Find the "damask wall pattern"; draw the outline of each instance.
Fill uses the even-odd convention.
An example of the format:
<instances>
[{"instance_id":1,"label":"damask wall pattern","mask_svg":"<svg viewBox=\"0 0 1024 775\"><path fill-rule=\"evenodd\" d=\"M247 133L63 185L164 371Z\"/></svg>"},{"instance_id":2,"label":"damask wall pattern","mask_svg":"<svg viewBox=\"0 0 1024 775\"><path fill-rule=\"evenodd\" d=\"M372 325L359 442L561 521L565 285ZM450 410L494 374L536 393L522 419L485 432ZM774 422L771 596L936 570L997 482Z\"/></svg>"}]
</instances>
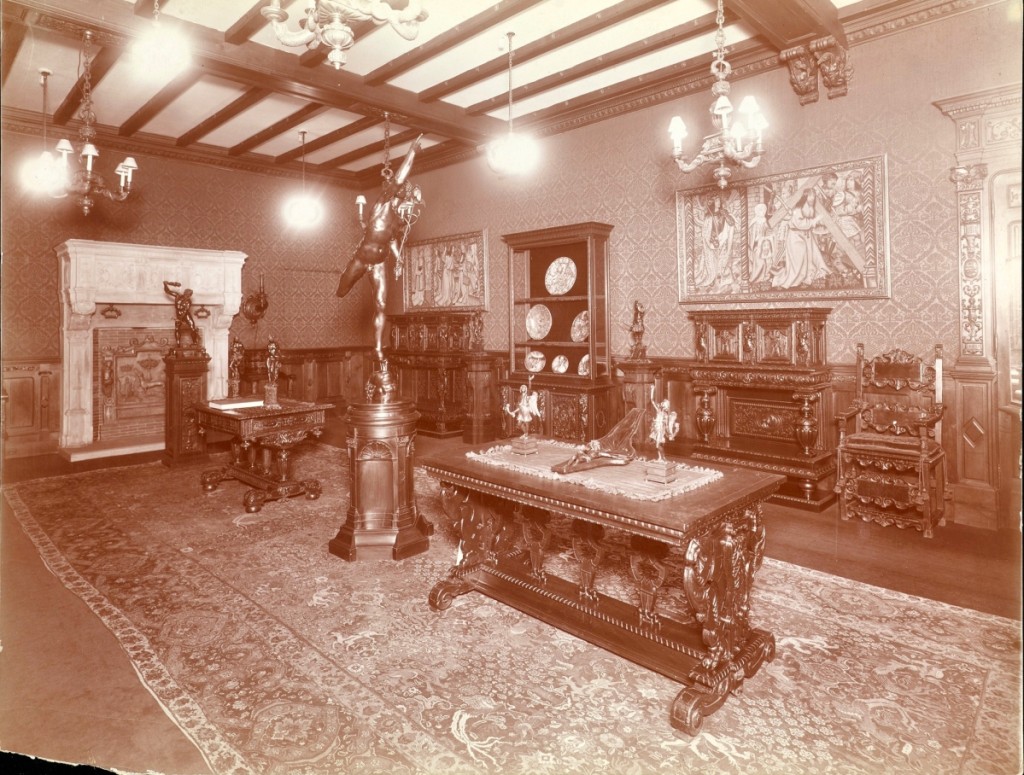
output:
<instances>
[{"instance_id":1,"label":"damask wall pattern","mask_svg":"<svg viewBox=\"0 0 1024 775\"><path fill-rule=\"evenodd\" d=\"M800 107L785 70L776 70L733 83L734 97L755 93L770 123L765 157L758 169L737 173L737 180L883 154L887 155L892 283L891 299L834 302L828 330L828 361L852 363L857 341L871 353L897 347L928 354L935 343L943 343L948 362L957 354L958 302L955 189L949 178L954 149L953 124L932 104L935 100L1019 80L1020 58L1019 22L1007 17L1007 3L946 18L906 32L879 36L851 48L854 76L847 96ZM485 320L486 347L506 350L508 318L507 250L501 234L590 220L612 223L610 282L611 346L616 357L629 352L628 328L634 298L645 301L648 355L685 357L694 355L693 332L686 313L690 310L724 308L720 305L689 305L678 303L674 192L708 184L711 172L684 174L673 164L667 128L671 114L683 114L691 128L691 143L708 130L709 90L666 105L631 113L541 141L544 156L539 171L525 180L498 179L480 160L418 176L429 205L417 229L417 239L488 227L491 268L491 309Z\"/></svg>"},{"instance_id":2,"label":"damask wall pattern","mask_svg":"<svg viewBox=\"0 0 1024 775\"><path fill-rule=\"evenodd\" d=\"M83 216L72 201L28 198L21 189L17 171L24 160L40 150L40 140L4 132L2 189L2 343L4 359L60 357L60 312L57 246L70 238L217 250L238 250L247 254L242 277L243 294L258 289L261 273L271 302L265 317L255 328L238 315L231 330L248 347L263 347L270 335L285 347L318 347L369 344L370 289L341 300L333 295L341 272L359 232L353 192L329 185L322 188L327 217L319 229L300 233L285 226L281 213L286 198L300 187L298 180L200 166L137 154L140 170L135 190L126 202L116 204L100 199L89 216ZM168 320L174 320L169 298Z\"/></svg>"},{"instance_id":3,"label":"damask wall pattern","mask_svg":"<svg viewBox=\"0 0 1024 775\"><path fill-rule=\"evenodd\" d=\"M1013 3L1000 3L943 18L905 32L895 28L877 36L853 35L851 54L854 73L847 96L801 107L783 69L734 82L734 95L756 94L770 123L762 165L742 175L755 177L883 154L887 155L892 298L835 302L828 330L828 361L852 363L856 341L873 353L897 346L926 354L937 341L944 345L950 363L957 352L958 306L955 193L948 171L953 164L954 126L932 102L1020 80L1020 23L1006 15ZM333 295L338 276L359 236L351 192L332 186L326 191L328 219L307 235L289 232L280 219L281 205L296 182L252 173L205 168L167 159L140 156L140 175L135 194L122 206L101 202L87 219L75 214L70 203L26 200L17 187L17 175L3 175L3 357L55 358L60 351L55 245L72 238L240 250L250 255L243 272L243 291L256 290L262 272L271 302L266 318L254 329L239 317L233 329L248 347L261 346L271 334L287 348L370 344L369 283L341 301ZM684 114L695 138L706 130L709 90L667 104L646 108L541 140L544 157L538 171L528 179L498 178L478 159L412 176L422 188L427 205L410 238L418 240L487 229L491 302L484 323L485 346L504 351L508 342L507 250L502 234L592 220L612 223L610 276L611 346L615 356L626 356L633 299L645 301L648 351L651 356L693 356L693 331L686 312L703 307L678 303L675 191L707 185L710 173L684 175L672 162L667 128L671 114ZM37 139L4 134L2 155L5 172L38 147ZM388 308L400 311L402 293L393 289Z\"/></svg>"}]
</instances>

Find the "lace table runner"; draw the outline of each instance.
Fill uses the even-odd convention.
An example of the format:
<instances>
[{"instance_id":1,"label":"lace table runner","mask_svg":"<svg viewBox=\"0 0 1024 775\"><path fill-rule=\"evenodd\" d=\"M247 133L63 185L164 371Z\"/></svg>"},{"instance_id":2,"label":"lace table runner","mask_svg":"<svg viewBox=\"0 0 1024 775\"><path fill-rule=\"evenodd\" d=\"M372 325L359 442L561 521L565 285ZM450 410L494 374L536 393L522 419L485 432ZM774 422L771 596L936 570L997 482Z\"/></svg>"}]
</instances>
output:
<instances>
[{"instance_id":1,"label":"lace table runner","mask_svg":"<svg viewBox=\"0 0 1024 775\"><path fill-rule=\"evenodd\" d=\"M482 452L467 452L467 458L498 467L547 479L576 484L586 488L644 501L657 501L673 497L713 482L724 475L719 471L694 466L676 461L678 478L669 484L644 481L644 460L635 460L623 465L611 465L565 474L554 473L551 467L572 457L579 447L568 443L552 441L539 441L537 454L524 455L513 453L511 445L499 445Z\"/></svg>"}]
</instances>

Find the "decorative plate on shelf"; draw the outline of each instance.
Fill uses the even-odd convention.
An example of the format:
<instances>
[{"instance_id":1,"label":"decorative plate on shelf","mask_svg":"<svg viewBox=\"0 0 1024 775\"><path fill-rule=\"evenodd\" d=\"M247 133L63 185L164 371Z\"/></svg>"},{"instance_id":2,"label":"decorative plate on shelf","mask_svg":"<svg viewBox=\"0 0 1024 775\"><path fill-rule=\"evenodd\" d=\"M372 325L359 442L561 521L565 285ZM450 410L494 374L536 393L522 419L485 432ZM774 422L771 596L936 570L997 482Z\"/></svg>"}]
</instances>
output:
<instances>
[{"instance_id":1,"label":"decorative plate on shelf","mask_svg":"<svg viewBox=\"0 0 1024 775\"><path fill-rule=\"evenodd\" d=\"M544 354L538 351L530 351L525 358L525 366L528 371L533 372L539 372L544 368L546 361Z\"/></svg>"},{"instance_id":2,"label":"decorative plate on shelf","mask_svg":"<svg viewBox=\"0 0 1024 775\"><path fill-rule=\"evenodd\" d=\"M552 362L552 369L555 373L562 374L567 371L569 364L568 358L564 355L557 355Z\"/></svg>"},{"instance_id":3,"label":"decorative plate on shelf","mask_svg":"<svg viewBox=\"0 0 1024 775\"><path fill-rule=\"evenodd\" d=\"M551 329L552 321L552 316L550 310L542 304L536 304L529 309L526 319L526 327L528 335L533 339L539 340L545 338Z\"/></svg>"},{"instance_id":4,"label":"decorative plate on shelf","mask_svg":"<svg viewBox=\"0 0 1024 775\"><path fill-rule=\"evenodd\" d=\"M578 365L577 373L581 376L590 376L590 355L588 354L582 357Z\"/></svg>"},{"instance_id":5,"label":"decorative plate on shelf","mask_svg":"<svg viewBox=\"0 0 1024 775\"><path fill-rule=\"evenodd\" d=\"M573 342L583 342L588 339L590 332L589 311L583 310L574 319L571 326L571 338Z\"/></svg>"},{"instance_id":6,"label":"decorative plate on shelf","mask_svg":"<svg viewBox=\"0 0 1024 775\"><path fill-rule=\"evenodd\" d=\"M553 295L564 295L572 288L576 280L577 274L576 263L569 257L558 257L550 264L545 273L545 288Z\"/></svg>"}]
</instances>

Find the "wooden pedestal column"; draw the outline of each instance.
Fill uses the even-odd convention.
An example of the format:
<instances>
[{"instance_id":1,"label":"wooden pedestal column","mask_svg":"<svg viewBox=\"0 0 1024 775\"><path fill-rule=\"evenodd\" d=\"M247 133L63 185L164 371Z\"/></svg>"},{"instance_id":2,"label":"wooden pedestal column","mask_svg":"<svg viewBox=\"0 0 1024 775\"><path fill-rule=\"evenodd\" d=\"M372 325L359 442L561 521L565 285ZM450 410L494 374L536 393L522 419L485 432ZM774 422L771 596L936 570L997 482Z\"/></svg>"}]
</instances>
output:
<instances>
[{"instance_id":1,"label":"wooden pedestal column","mask_svg":"<svg viewBox=\"0 0 1024 775\"><path fill-rule=\"evenodd\" d=\"M622 373L622 383L624 414L633 408L639 408L643 410L644 416L641 426L644 430L645 441L653 418L651 402L652 398L652 392L661 369L652 361L645 358L620 361L615 364Z\"/></svg>"},{"instance_id":2,"label":"wooden pedestal column","mask_svg":"<svg viewBox=\"0 0 1024 775\"><path fill-rule=\"evenodd\" d=\"M496 415L497 407L496 369L495 356L484 352L471 352L463 356L466 373L466 411L462 427L462 438L465 443L480 444L494 440L497 436L499 421Z\"/></svg>"},{"instance_id":3,"label":"wooden pedestal column","mask_svg":"<svg viewBox=\"0 0 1024 775\"><path fill-rule=\"evenodd\" d=\"M164 357L166 382L165 449L162 461L166 466L206 459L205 438L201 432L195 407L207 401L207 375L210 355L200 348L181 348L175 347Z\"/></svg>"},{"instance_id":4,"label":"wooden pedestal column","mask_svg":"<svg viewBox=\"0 0 1024 775\"><path fill-rule=\"evenodd\" d=\"M419 415L412 401L352 404L347 411L347 443L352 474L350 501L346 521L335 538L329 542L329 552L350 562L360 558L381 558L390 553L391 559L400 560L427 551L434 527L417 512L414 489L414 443Z\"/></svg>"}]
</instances>

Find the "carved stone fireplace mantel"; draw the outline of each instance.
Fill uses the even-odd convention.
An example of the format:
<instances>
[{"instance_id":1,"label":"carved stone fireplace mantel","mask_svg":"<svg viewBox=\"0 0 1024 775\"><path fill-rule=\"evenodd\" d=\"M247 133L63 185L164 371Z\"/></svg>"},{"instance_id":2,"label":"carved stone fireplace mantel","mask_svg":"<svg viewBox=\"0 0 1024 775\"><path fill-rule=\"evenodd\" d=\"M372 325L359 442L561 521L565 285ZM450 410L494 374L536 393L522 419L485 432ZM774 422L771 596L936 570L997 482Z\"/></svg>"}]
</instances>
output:
<instances>
[{"instance_id":1,"label":"carved stone fireplace mantel","mask_svg":"<svg viewBox=\"0 0 1024 775\"><path fill-rule=\"evenodd\" d=\"M177 282L193 291L193 312L206 352L211 356L207 387L210 398L227 395L229 327L241 304L241 271L247 255L239 252L105 242L71 239L55 248L61 264L60 276L62 372L60 449L71 460L163 448L162 440L145 445L129 439L95 448L95 376L98 360L94 355L94 332L99 329L123 329L159 331L173 330L175 315L172 298L164 293L163 281Z\"/></svg>"}]
</instances>

